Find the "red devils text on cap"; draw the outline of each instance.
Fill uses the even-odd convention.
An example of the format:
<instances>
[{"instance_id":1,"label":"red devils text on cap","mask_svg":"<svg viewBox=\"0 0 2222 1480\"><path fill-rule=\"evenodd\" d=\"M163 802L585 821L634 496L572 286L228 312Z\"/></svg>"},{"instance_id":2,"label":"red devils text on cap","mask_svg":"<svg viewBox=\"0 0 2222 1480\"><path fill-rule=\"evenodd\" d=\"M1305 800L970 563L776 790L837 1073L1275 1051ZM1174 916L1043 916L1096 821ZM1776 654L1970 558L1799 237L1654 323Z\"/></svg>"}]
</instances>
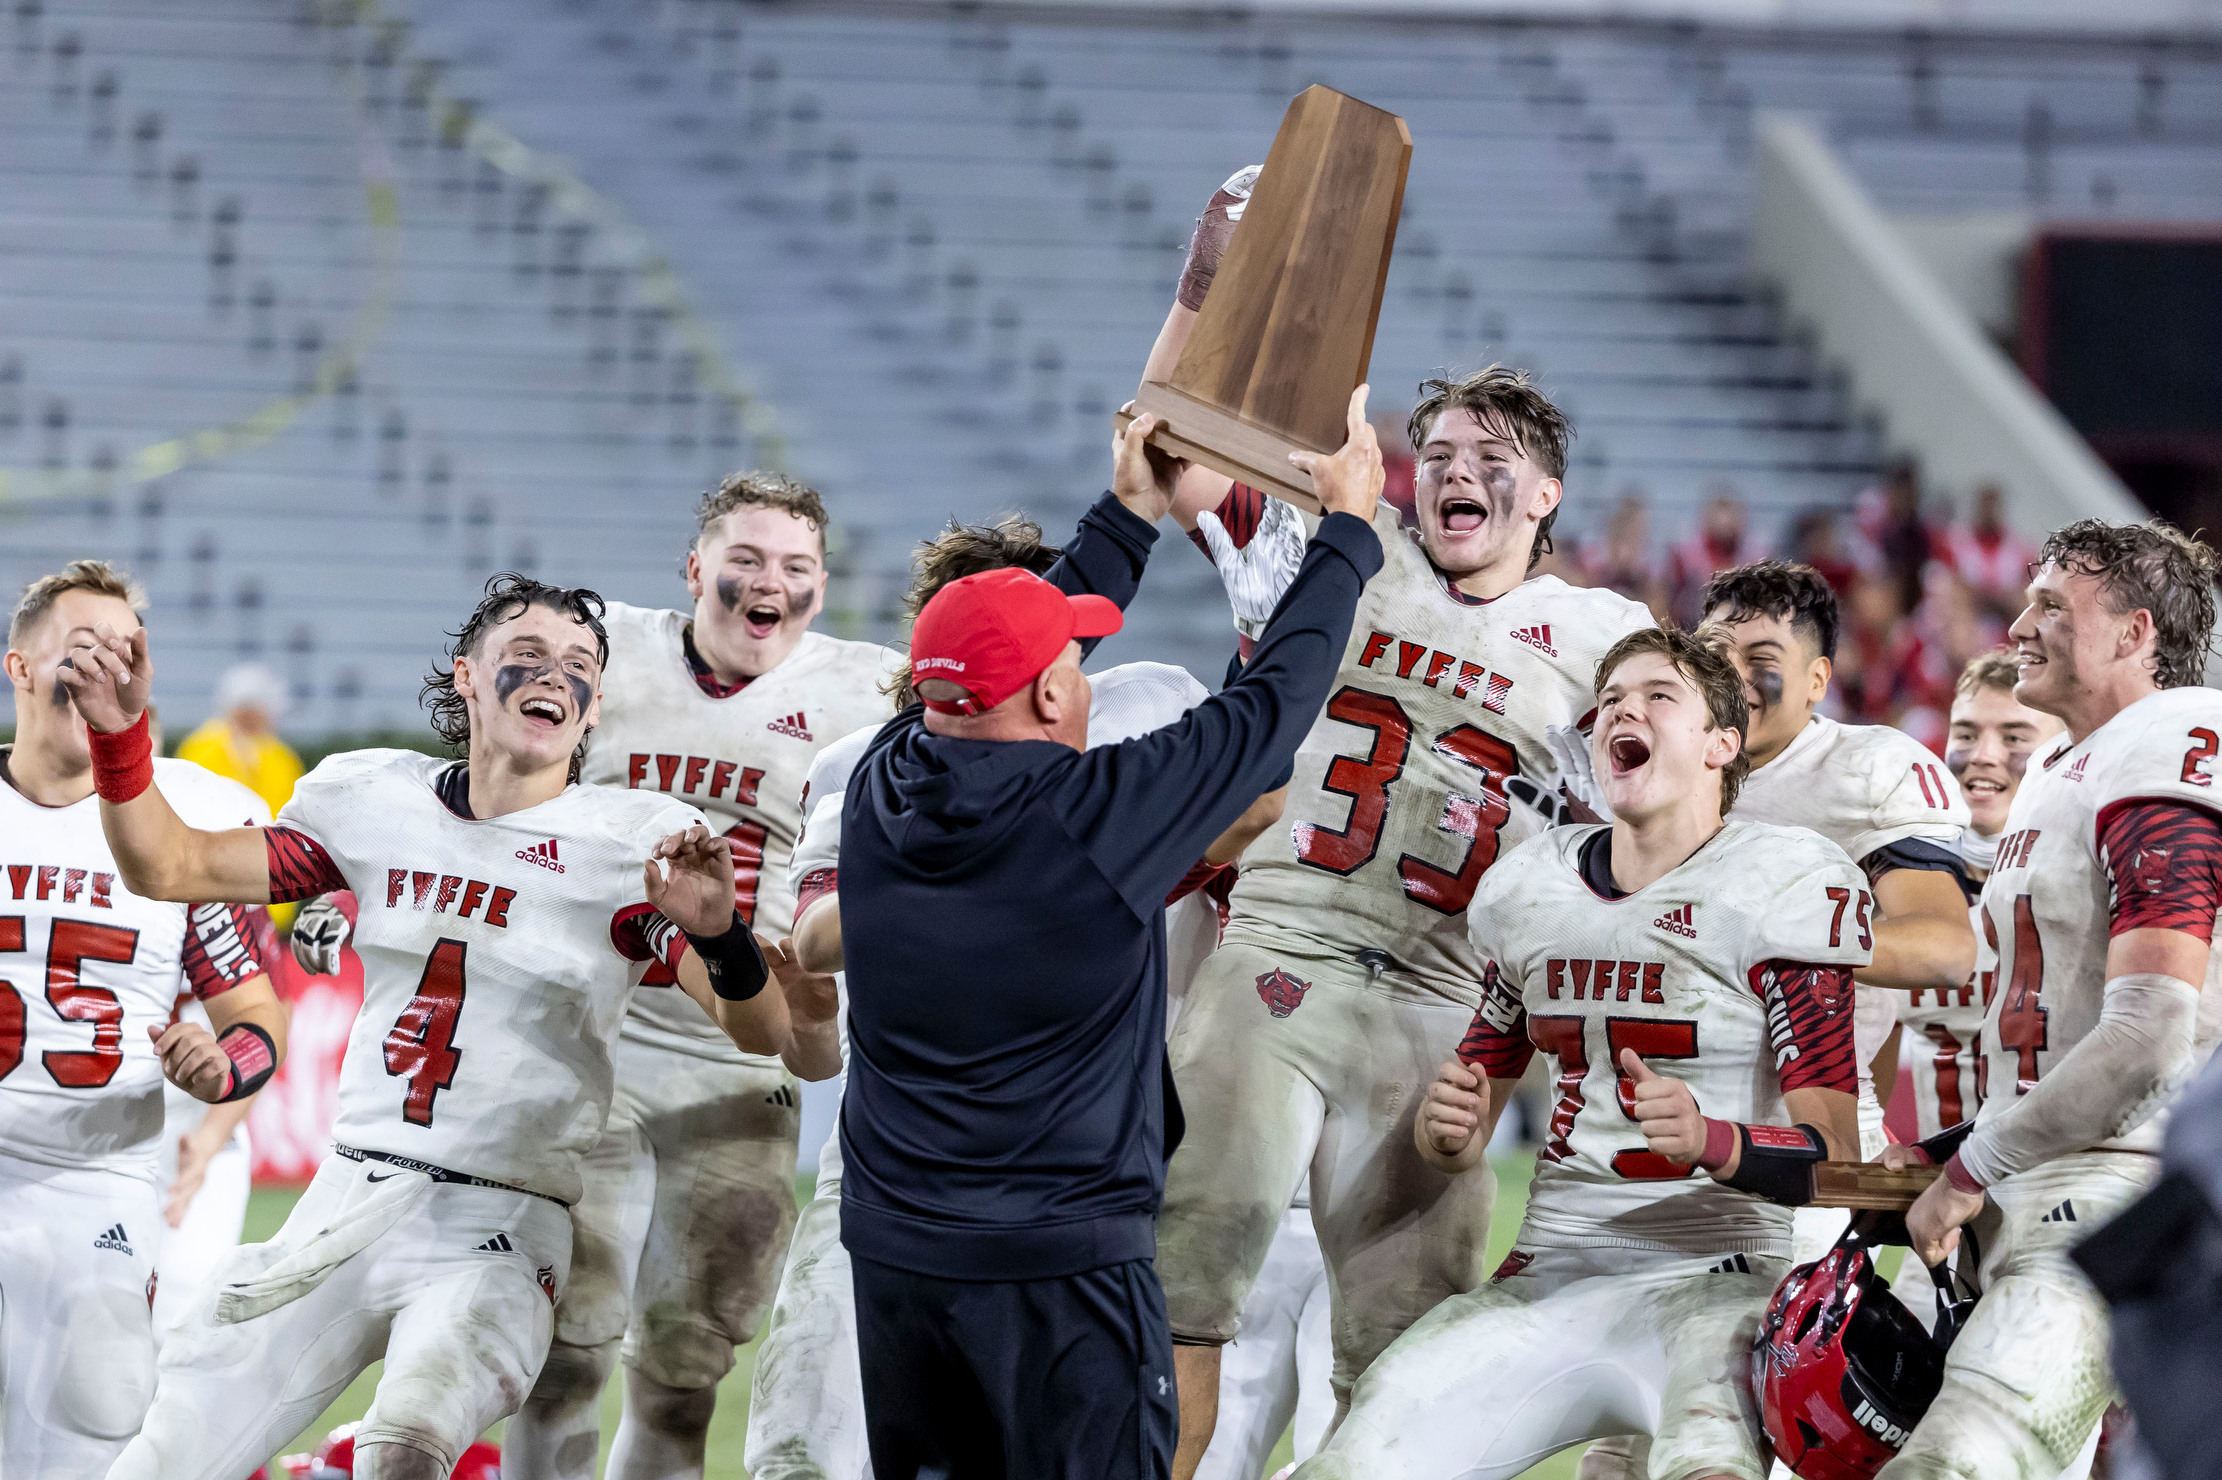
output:
<instances>
[{"instance_id":1,"label":"red devils text on cap","mask_svg":"<svg viewBox=\"0 0 2222 1480\"><path fill-rule=\"evenodd\" d=\"M953 582L934 595L917 619L912 634L912 678L914 686L941 679L967 691L964 700L924 700L928 708L945 714L982 714L1008 699L1050 666L1073 639L1105 636L1119 631L1124 618L1114 602L1097 595L1069 596L1033 573L1013 568L978 573Z\"/></svg>"}]
</instances>

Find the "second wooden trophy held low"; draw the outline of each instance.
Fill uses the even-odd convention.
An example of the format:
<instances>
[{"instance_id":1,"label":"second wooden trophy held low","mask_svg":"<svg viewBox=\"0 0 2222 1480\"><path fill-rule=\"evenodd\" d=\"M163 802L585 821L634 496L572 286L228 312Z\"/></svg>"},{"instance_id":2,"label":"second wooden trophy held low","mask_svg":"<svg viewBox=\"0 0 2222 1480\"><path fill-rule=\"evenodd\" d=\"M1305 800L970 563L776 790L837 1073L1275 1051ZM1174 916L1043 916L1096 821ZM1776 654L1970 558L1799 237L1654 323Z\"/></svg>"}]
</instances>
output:
<instances>
[{"instance_id":1,"label":"second wooden trophy held low","mask_svg":"<svg viewBox=\"0 0 2222 1480\"><path fill-rule=\"evenodd\" d=\"M1309 476L1288 462L1290 452L1333 453L1345 440L1349 395L1366 377L1410 161L1411 137L1402 118L1317 84L1298 96L1288 110L1171 379L1145 382L1133 406L1159 418L1152 444L1313 512L1319 508Z\"/></svg>"}]
</instances>

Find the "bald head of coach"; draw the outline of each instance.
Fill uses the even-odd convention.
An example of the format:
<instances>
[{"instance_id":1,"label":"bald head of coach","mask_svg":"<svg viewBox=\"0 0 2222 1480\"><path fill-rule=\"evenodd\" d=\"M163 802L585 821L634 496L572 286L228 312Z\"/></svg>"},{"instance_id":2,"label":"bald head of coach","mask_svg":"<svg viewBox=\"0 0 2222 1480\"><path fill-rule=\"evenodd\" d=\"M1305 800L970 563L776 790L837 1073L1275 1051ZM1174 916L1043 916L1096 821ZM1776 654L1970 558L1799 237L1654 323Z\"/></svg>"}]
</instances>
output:
<instances>
[{"instance_id":1,"label":"bald head of coach","mask_svg":"<svg viewBox=\"0 0 2222 1480\"><path fill-rule=\"evenodd\" d=\"M1344 656L1357 599L1384 556L1371 523L1383 476L1361 389L1352 398L1347 445L1335 455L1303 458L1327 515L1242 675L1176 723L1124 743L1085 750L1091 689L1078 664L1094 639L1117 631L1133 588L1081 595L1023 571L994 571L957 581L934 596L914 625L911 672L921 700L876 735L845 795L839 896L852 1044L842 1123L842 1239L852 1257L869 1445L879 1480L917 1476L1154 1477L1168 1474L1177 1420L1170 1337L1154 1266L1154 1222L1181 1114L1165 1068L1165 900L1216 839L1286 775ZM1154 422L1142 416L1119 441L1113 495L1144 519L1163 516L1178 469L1143 447Z\"/></svg>"}]
</instances>

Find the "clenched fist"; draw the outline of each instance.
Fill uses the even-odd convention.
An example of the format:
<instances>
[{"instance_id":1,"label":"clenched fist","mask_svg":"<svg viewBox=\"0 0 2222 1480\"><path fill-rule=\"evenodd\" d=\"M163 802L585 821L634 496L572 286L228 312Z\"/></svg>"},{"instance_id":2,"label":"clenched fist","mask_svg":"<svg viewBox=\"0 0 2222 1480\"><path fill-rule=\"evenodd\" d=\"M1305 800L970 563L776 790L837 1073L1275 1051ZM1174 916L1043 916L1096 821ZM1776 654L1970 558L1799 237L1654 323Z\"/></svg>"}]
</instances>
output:
<instances>
[{"instance_id":1,"label":"clenched fist","mask_svg":"<svg viewBox=\"0 0 2222 1480\"><path fill-rule=\"evenodd\" d=\"M1446 1173L1459 1173L1478 1163L1486 1151L1487 1137L1481 1133L1489 1108L1490 1093L1486 1079L1456 1059L1444 1062L1420 1105L1415 1120L1415 1144L1424 1160Z\"/></svg>"}]
</instances>

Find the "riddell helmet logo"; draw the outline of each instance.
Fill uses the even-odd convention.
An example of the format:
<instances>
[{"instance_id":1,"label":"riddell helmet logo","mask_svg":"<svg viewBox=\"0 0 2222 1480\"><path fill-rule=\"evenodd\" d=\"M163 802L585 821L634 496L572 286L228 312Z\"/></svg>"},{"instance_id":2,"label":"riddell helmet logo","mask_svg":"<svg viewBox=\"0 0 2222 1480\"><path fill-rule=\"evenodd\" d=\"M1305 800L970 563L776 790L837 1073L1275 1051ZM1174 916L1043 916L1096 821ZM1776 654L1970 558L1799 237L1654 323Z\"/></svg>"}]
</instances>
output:
<instances>
[{"instance_id":1,"label":"riddell helmet logo","mask_svg":"<svg viewBox=\"0 0 2222 1480\"><path fill-rule=\"evenodd\" d=\"M1687 904L1663 914L1652 922L1655 927L1694 940L1697 935L1694 925L1694 904Z\"/></svg>"},{"instance_id":2,"label":"riddell helmet logo","mask_svg":"<svg viewBox=\"0 0 2222 1480\"><path fill-rule=\"evenodd\" d=\"M1287 1018L1297 1009L1312 984L1294 976L1283 969L1276 968L1256 978L1256 988L1261 999L1275 1018Z\"/></svg>"},{"instance_id":3,"label":"riddell helmet logo","mask_svg":"<svg viewBox=\"0 0 2222 1480\"><path fill-rule=\"evenodd\" d=\"M557 840L552 839L516 852L515 857L559 874L565 873L565 868L558 859Z\"/></svg>"},{"instance_id":4,"label":"riddell helmet logo","mask_svg":"<svg viewBox=\"0 0 2222 1480\"><path fill-rule=\"evenodd\" d=\"M812 741L814 737L809 730L805 712L797 711L791 715L768 722L766 727L769 731L789 737L805 741Z\"/></svg>"},{"instance_id":5,"label":"riddell helmet logo","mask_svg":"<svg viewBox=\"0 0 2222 1480\"><path fill-rule=\"evenodd\" d=\"M1855 1421L1880 1441L1895 1449L1901 1448L1910 1436L1910 1430L1892 1421L1862 1396L1855 1404L1852 1415Z\"/></svg>"},{"instance_id":6,"label":"riddell helmet logo","mask_svg":"<svg viewBox=\"0 0 2222 1480\"><path fill-rule=\"evenodd\" d=\"M1510 635L1514 640L1522 642L1552 657L1558 656L1551 637L1551 628L1548 623L1514 630Z\"/></svg>"}]
</instances>

